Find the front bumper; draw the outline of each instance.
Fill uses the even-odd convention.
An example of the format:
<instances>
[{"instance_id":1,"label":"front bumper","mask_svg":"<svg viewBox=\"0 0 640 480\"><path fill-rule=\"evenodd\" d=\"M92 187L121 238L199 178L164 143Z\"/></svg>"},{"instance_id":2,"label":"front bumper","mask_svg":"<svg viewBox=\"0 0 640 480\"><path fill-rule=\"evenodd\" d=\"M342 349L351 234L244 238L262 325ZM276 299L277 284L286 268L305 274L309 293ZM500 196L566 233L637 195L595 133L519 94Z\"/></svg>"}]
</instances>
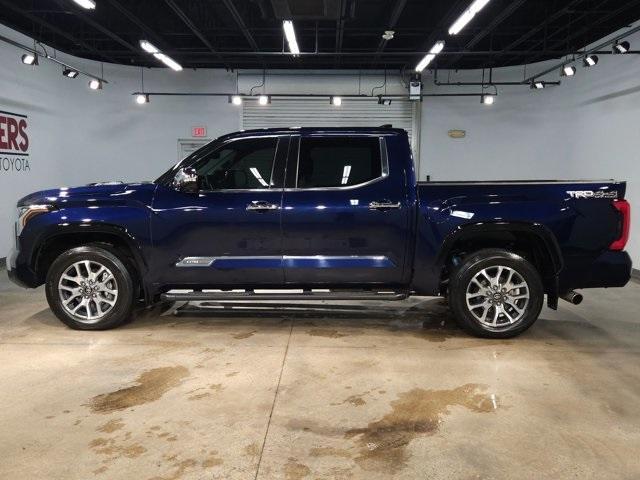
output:
<instances>
[{"instance_id":1,"label":"front bumper","mask_svg":"<svg viewBox=\"0 0 640 480\"><path fill-rule=\"evenodd\" d=\"M30 267L27 260L23 256L17 249L13 248L9 253L7 260L7 271L9 279L14 283L22 287L29 288L35 288L41 284L37 275Z\"/></svg>"}]
</instances>

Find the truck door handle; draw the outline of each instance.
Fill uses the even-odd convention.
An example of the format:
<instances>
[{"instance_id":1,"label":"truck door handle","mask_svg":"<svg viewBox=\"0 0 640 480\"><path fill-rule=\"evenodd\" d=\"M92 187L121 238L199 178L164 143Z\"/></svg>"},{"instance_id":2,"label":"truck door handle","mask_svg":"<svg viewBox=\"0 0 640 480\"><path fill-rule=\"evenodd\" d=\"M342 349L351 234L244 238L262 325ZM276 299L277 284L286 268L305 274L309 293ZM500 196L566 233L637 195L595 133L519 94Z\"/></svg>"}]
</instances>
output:
<instances>
[{"instance_id":1,"label":"truck door handle","mask_svg":"<svg viewBox=\"0 0 640 480\"><path fill-rule=\"evenodd\" d=\"M261 212L277 210L279 209L279 205L270 203L265 201L251 201L246 207L246 211L254 211Z\"/></svg>"},{"instance_id":2,"label":"truck door handle","mask_svg":"<svg viewBox=\"0 0 640 480\"><path fill-rule=\"evenodd\" d=\"M387 200L381 201L374 201L370 202L369 207L370 210L380 210L399 209L401 206L400 202L391 202Z\"/></svg>"}]
</instances>

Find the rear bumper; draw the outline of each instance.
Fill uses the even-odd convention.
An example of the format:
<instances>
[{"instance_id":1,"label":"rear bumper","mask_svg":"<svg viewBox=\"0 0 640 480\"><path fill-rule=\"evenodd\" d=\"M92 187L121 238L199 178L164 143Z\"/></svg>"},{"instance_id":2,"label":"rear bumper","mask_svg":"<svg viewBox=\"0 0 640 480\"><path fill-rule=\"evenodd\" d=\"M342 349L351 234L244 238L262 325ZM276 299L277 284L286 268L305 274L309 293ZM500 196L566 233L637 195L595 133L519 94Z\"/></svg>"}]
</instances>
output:
<instances>
[{"instance_id":1,"label":"rear bumper","mask_svg":"<svg viewBox=\"0 0 640 480\"><path fill-rule=\"evenodd\" d=\"M581 288L594 288L623 287L628 283L631 277L632 265L631 259L627 252L623 251L607 251L594 258L577 258L565 259L565 264L560 276L560 292Z\"/></svg>"}]
</instances>

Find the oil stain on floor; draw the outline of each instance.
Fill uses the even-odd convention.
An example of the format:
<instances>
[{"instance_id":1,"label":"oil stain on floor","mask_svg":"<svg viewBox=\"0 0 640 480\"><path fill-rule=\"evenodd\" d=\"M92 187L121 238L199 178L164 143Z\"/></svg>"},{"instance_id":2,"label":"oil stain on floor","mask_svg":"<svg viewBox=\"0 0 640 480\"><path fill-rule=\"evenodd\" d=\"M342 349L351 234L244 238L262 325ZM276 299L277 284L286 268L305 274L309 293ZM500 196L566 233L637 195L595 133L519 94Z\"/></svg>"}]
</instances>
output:
<instances>
[{"instance_id":1,"label":"oil stain on floor","mask_svg":"<svg viewBox=\"0 0 640 480\"><path fill-rule=\"evenodd\" d=\"M90 401L89 406L94 413L105 414L126 409L135 406L144 404L158 400L168 391L180 384L182 380L188 376L189 372L187 368L183 366L177 366L173 367L162 367L149 370L142 373L135 381L136 385L120 389L116 391L95 396Z\"/></svg>"},{"instance_id":2,"label":"oil stain on floor","mask_svg":"<svg viewBox=\"0 0 640 480\"><path fill-rule=\"evenodd\" d=\"M341 333L334 329L315 328L313 329L307 330L307 334L311 336L323 337L328 338L342 338L348 335Z\"/></svg>"},{"instance_id":3,"label":"oil stain on floor","mask_svg":"<svg viewBox=\"0 0 640 480\"><path fill-rule=\"evenodd\" d=\"M447 390L426 390L418 388L399 394L399 398L391 403L392 411L376 421L369 423L367 427L348 430L345 434L345 438L355 438L359 449L358 455L354 459L359 466L365 470L382 470L394 474L405 466L409 456L406 448L412 440L423 435L432 435L437 431L444 415L450 414L450 407L460 406L477 413L489 413L498 408L496 397L482 392L484 387L477 384L466 384L455 389Z\"/></svg>"}]
</instances>

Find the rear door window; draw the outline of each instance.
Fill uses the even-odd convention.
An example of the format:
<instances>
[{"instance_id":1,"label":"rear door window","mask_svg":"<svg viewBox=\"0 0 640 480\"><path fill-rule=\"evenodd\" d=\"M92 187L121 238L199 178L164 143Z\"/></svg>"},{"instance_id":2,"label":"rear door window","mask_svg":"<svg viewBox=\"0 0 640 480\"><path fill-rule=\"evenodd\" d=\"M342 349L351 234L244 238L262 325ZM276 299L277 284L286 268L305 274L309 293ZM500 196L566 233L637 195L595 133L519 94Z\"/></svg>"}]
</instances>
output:
<instances>
[{"instance_id":1,"label":"rear door window","mask_svg":"<svg viewBox=\"0 0 640 480\"><path fill-rule=\"evenodd\" d=\"M373 180L382 176L382 162L380 148L380 141L378 137L301 137L300 144L296 186L300 189L317 188L346 187L359 185Z\"/></svg>"}]
</instances>

